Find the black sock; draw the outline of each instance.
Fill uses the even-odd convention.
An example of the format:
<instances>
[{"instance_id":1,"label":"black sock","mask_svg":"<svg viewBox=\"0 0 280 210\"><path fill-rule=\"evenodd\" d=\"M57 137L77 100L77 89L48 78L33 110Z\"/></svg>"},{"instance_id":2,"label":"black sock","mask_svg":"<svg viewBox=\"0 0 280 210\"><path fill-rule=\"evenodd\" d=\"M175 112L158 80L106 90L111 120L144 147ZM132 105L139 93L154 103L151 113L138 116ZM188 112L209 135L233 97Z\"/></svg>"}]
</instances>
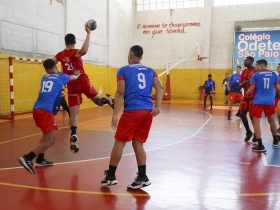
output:
<instances>
[{"instance_id":1,"label":"black sock","mask_svg":"<svg viewBox=\"0 0 280 210\"><path fill-rule=\"evenodd\" d=\"M117 166L115 166L109 165L108 175L113 176L115 176L115 171L116 173Z\"/></svg>"},{"instance_id":2,"label":"black sock","mask_svg":"<svg viewBox=\"0 0 280 210\"><path fill-rule=\"evenodd\" d=\"M38 161L41 162L44 160L44 153L42 153L38 155L37 158Z\"/></svg>"},{"instance_id":3,"label":"black sock","mask_svg":"<svg viewBox=\"0 0 280 210\"><path fill-rule=\"evenodd\" d=\"M138 168L138 175L141 177L146 176L146 165L139 165Z\"/></svg>"},{"instance_id":4,"label":"black sock","mask_svg":"<svg viewBox=\"0 0 280 210\"><path fill-rule=\"evenodd\" d=\"M240 119L242 119L242 121L247 133L252 133L252 131L250 129L247 117L248 116L244 116Z\"/></svg>"},{"instance_id":5,"label":"black sock","mask_svg":"<svg viewBox=\"0 0 280 210\"><path fill-rule=\"evenodd\" d=\"M262 141L262 139L257 139L258 143L258 147L262 147L263 146Z\"/></svg>"},{"instance_id":6,"label":"black sock","mask_svg":"<svg viewBox=\"0 0 280 210\"><path fill-rule=\"evenodd\" d=\"M24 156L25 160L30 161L32 161L36 156L36 154L32 151L30 152L26 155Z\"/></svg>"},{"instance_id":7,"label":"black sock","mask_svg":"<svg viewBox=\"0 0 280 210\"><path fill-rule=\"evenodd\" d=\"M206 107L206 98L204 98L204 107Z\"/></svg>"},{"instance_id":8,"label":"black sock","mask_svg":"<svg viewBox=\"0 0 280 210\"><path fill-rule=\"evenodd\" d=\"M232 116L231 115L231 111L228 111L228 117Z\"/></svg>"},{"instance_id":9,"label":"black sock","mask_svg":"<svg viewBox=\"0 0 280 210\"><path fill-rule=\"evenodd\" d=\"M72 126L70 127L71 131L71 136L74 135L76 135L77 130L77 126Z\"/></svg>"}]
</instances>

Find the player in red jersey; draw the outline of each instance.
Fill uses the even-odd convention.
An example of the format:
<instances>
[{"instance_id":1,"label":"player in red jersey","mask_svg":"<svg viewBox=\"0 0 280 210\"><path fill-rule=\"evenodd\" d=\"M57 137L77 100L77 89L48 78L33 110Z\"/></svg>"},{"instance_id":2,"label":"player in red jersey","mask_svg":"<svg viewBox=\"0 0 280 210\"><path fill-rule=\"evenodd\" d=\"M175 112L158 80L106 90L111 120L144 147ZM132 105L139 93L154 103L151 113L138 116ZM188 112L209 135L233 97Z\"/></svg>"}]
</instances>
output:
<instances>
[{"instance_id":1,"label":"player in red jersey","mask_svg":"<svg viewBox=\"0 0 280 210\"><path fill-rule=\"evenodd\" d=\"M249 95L249 96L246 94L248 90L250 87L250 80L252 76L255 72L256 71L254 65L253 67L254 59L254 58L250 56L245 58L244 64L245 68L241 75L241 85L244 90L244 96L240 104L240 116L244 126L246 130L246 136L244 140L246 142L248 142L250 140L253 135L253 133L250 128L247 116L247 112L248 113L253 99L253 95Z\"/></svg>"},{"instance_id":2,"label":"player in red jersey","mask_svg":"<svg viewBox=\"0 0 280 210\"><path fill-rule=\"evenodd\" d=\"M84 70L82 57L88 52L90 41L90 36L91 32L88 26L86 24L85 29L87 35L83 45L80 50L75 48L76 40L75 36L72 34L66 34L65 39L66 49L58 53L53 59L56 62L60 62L63 69L63 73L70 75L74 75L73 74L75 70L79 70L81 74L78 80L70 82L67 86L68 90L68 99L70 110L70 120L71 137L70 139L71 145L70 147L73 152L78 152L79 148L76 142L78 139L77 135L78 117L80 104L82 103L82 94L84 94L96 104L102 106L105 104L109 104L113 109L113 101L109 95L107 95L103 98L99 96L97 91L92 85L87 75Z\"/></svg>"}]
</instances>

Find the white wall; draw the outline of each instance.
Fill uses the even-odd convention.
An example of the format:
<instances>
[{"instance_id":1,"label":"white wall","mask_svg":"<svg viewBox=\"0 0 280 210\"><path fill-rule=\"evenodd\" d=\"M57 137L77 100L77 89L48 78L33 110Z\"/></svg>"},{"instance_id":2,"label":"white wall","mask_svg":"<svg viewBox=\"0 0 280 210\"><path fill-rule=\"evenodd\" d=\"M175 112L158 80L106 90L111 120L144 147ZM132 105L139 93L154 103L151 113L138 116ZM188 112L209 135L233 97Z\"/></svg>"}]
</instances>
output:
<instances>
[{"instance_id":1,"label":"white wall","mask_svg":"<svg viewBox=\"0 0 280 210\"><path fill-rule=\"evenodd\" d=\"M61 47L61 39L64 32L64 5L54 1L51 5L49 0L1 0L0 9L0 48L5 50L30 54L52 54L57 50L57 46Z\"/></svg>"},{"instance_id":2,"label":"white wall","mask_svg":"<svg viewBox=\"0 0 280 210\"><path fill-rule=\"evenodd\" d=\"M66 33L72 33L76 35L77 39L77 47L81 47L86 35L84 29L84 25L86 21L93 18L97 21L97 30L92 33L89 52L83 59L99 64L104 65L119 66L127 63L127 49L133 34L131 31L133 20L133 8L132 0L126 0L125 2L121 0L35 0L1 0L0 9L0 51L6 53L12 53L24 56L51 57L59 51L64 48L64 37Z\"/></svg>"},{"instance_id":3,"label":"white wall","mask_svg":"<svg viewBox=\"0 0 280 210\"><path fill-rule=\"evenodd\" d=\"M188 60L177 67L179 68L198 68L221 69L228 69L232 67L233 38L234 34L234 28L235 22L242 21L269 20L280 19L280 15L279 11L280 3L276 3L220 7L213 7L213 0L205 0L205 8L199 8L152 11L140 12L136 13L134 26L135 34L135 41L144 46L145 50L144 61L146 64L155 68L161 68L165 67L167 63L181 56ZM187 33L183 34L171 34L157 35L153 38L147 35L143 35L143 30L136 30L137 24L155 24L163 22L172 22L200 22L202 27L193 27L187 28ZM198 62L194 60L197 51L196 47L199 43L202 47L202 56L209 57L202 62Z\"/></svg>"}]
</instances>

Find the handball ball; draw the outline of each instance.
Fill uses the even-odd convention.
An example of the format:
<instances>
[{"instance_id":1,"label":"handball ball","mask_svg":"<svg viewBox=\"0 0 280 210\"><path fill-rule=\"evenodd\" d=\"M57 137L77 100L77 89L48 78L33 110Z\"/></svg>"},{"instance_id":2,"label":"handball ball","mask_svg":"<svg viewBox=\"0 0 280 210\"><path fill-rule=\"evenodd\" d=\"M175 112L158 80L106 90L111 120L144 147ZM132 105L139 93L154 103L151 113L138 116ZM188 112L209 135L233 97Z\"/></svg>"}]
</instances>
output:
<instances>
[{"instance_id":1,"label":"handball ball","mask_svg":"<svg viewBox=\"0 0 280 210\"><path fill-rule=\"evenodd\" d=\"M86 24L89 28L92 32L93 31L97 28L97 24L95 20L93 19L91 19L87 21Z\"/></svg>"}]
</instances>

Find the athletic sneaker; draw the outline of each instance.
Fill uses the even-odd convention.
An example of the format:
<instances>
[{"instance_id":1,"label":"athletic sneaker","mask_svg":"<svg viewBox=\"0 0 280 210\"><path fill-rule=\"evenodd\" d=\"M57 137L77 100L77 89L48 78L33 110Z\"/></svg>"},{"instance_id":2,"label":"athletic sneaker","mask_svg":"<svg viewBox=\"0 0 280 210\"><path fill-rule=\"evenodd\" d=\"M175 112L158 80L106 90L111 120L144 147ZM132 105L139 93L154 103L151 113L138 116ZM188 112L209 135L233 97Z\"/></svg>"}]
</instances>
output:
<instances>
[{"instance_id":1,"label":"athletic sneaker","mask_svg":"<svg viewBox=\"0 0 280 210\"><path fill-rule=\"evenodd\" d=\"M240 110L239 109L235 116L240 118L241 116Z\"/></svg>"},{"instance_id":2,"label":"athletic sneaker","mask_svg":"<svg viewBox=\"0 0 280 210\"><path fill-rule=\"evenodd\" d=\"M79 147L77 143L78 139L78 136L75 134L71 136L70 139L70 148L72 152L77 153L79 151Z\"/></svg>"},{"instance_id":3,"label":"athletic sneaker","mask_svg":"<svg viewBox=\"0 0 280 210\"><path fill-rule=\"evenodd\" d=\"M105 97L102 98L102 100L104 104L109 104L107 105L111 106L112 109L114 109L114 98L113 100L109 94L106 94Z\"/></svg>"},{"instance_id":4,"label":"athletic sneaker","mask_svg":"<svg viewBox=\"0 0 280 210\"><path fill-rule=\"evenodd\" d=\"M263 145L261 146L257 146L252 148L252 149L254 152L258 152L262 153L266 152L266 150L264 146Z\"/></svg>"},{"instance_id":5,"label":"athletic sneaker","mask_svg":"<svg viewBox=\"0 0 280 210\"><path fill-rule=\"evenodd\" d=\"M33 168L33 164L32 161L29 161L24 158L26 157L20 157L18 160L21 165L30 173L33 175L35 175L35 172Z\"/></svg>"},{"instance_id":6,"label":"athletic sneaker","mask_svg":"<svg viewBox=\"0 0 280 210\"><path fill-rule=\"evenodd\" d=\"M246 133L246 136L244 140L246 142L250 141L250 140L253 135L253 133L251 131L250 133Z\"/></svg>"},{"instance_id":7,"label":"athletic sneaker","mask_svg":"<svg viewBox=\"0 0 280 210\"><path fill-rule=\"evenodd\" d=\"M105 177L104 180L101 181L101 185L104 186L109 186L116 185L118 183L116 179L116 178L115 174L114 176L108 174L108 170L107 169L104 173Z\"/></svg>"},{"instance_id":8,"label":"athletic sneaker","mask_svg":"<svg viewBox=\"0 0 280 210\"><path fill-rule=\"evenodd\" d=\"M273 147L277 147L279 143L280 139L280 136L275 136L273 139L273 144L272 145Z\"/></svg>"},{"instance_id":9,"label":"athletic sneaker","mask_svg":"<svg viewBox=\"0 0 280 210\"><path fill-rule=\"evenodd\" d=\"M133 190L138 189L151 185L151 183L146 175L142 177L141 178L138 174L137 176L133 182L133 183L127 186L127 189L131 189Z\"/></svg>"},{"instance_id":10,"label":"athletic sneaker","mask_svg":"<svg viewBox=\"0 0 280 210\"><path fill-rule=\"evenodd\" d=\"M40 167L51 166L53 165L53 162L51 161L49 161L45 159L41 160L43 161L36 160L35 165L36 167Z\"/></svg>"},{"instance_id":11,"label":"athletic sneaker","mask_svg":"<svg viewBox=\"0 0 280 210\"><path fill-rule=\"evenodd\" d=\"M253 145L254 144L258 144L258 142L255 136L255 134L252 140Z\"/></svg>"}]
</instances>

